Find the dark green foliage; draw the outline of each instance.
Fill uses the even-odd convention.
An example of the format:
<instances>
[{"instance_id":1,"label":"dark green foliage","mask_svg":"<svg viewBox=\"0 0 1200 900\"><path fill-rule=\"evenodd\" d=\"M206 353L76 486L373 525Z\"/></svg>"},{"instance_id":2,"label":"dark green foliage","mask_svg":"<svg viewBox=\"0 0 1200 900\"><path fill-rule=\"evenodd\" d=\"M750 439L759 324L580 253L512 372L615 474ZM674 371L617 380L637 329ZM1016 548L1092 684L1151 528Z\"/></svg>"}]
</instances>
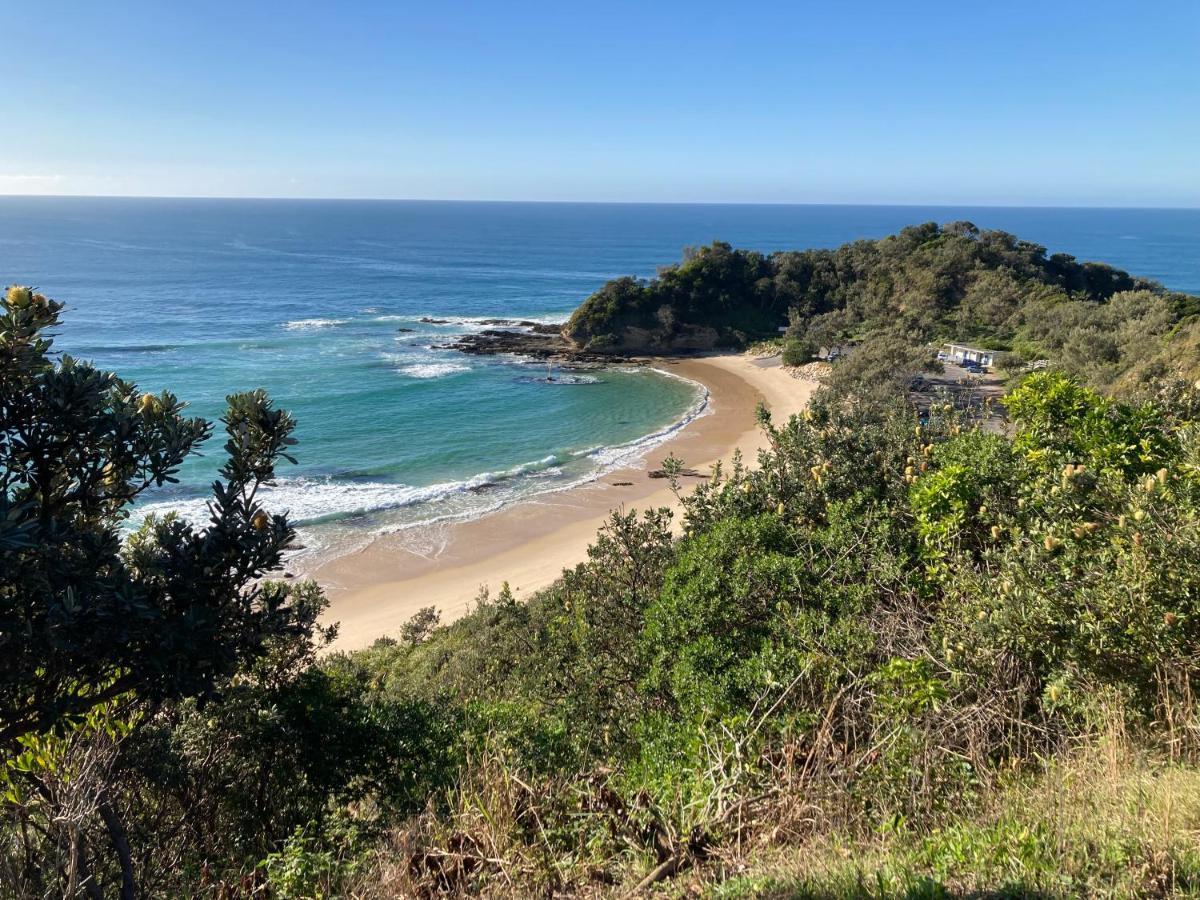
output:
<instances>
[{"instance_id":1,"label":"dark green foliage","mask_svg":"<svg viewBox=\"0 0 1200 900\"><path fill-rule=\"evenodd\" d=\"M421 643L438 625L440 621L440 615L435 607L424 607L401 628L401 638L403 642L411 646Z\"/></svg>"},{"instance_id":2,"label":"dark green foliage","mask_svg":"<svg viewBox=\"0 0 1200 900\"><path fill-rule=\"evenodd\" d=\"M755 659L772 636L772 625L782 620L781 609L800 599L806 578L802 563L791 554L787 532L773 516L730 520L690 540L666 575L662 595L647 614L645 644L652 665L646 682L650 690L671 700L688 718L709 710L719 715L734 707L753 702L755 676L742 670L743 664Z\"/></svg>"},{"instance_id":3,"label":"dark green foliage","mask_svg":"<svg viewBox=\"0 0 1200 900\"><path fill-rule=\"evenodd\" d=\"M817 356L819 349L814 340L807 335L800 335L791 338L785 342L782 354L782 361L785 366L799 366L813 361Z\"/></svg>"},{"instance_id":4,"label":"dark green foliage","mask_svg":"<svg viewBox=\"0 0 1200 900\"><path fill-rule=\"evenodd\" d=\"M135 822L155 821L184 831L193 863L203 859L232 861L234 871L263 857L297 829L311 826L319 830L339 809L369 800L374 812L356 816L364 833L378 827L380 818L422 810L431 794L448 785L459 761L455 750L463 723L460 714L421 701L379 691L376 673L361 662L340 657L315 666L312 645L277 641L267 657L223 687L221 702L201 707L189 701L146 724L128 743L118 784L157 786L150 794L130 793ZM325 606L312 584L298 590L317 612ZM137 835L136 847L160 851L155 834ZM153 872L153 860L147 857L144 871Z\"/></svg>"},{"instance_id":5,"label":"dark green foliage","mask_svg":"<svg viewBox=\"0 0 1200 900\"><path fill-rule=\"evenodd\" d=\"M640 520L635 513L614 514L589 550L589 561L564 573L562 592L565 609L562 657L565 672L559 676L556 695L570 704L571 711L593 719L603 741L615 741L626 735L630 717L644 704L636 684L643 670L636 646L643 629L647 607L654 602L662 586L665 568L676 553L670 530L671 514L661 510L649 512Z\"/></svg>"},{"instance_id":6,"label":"dark green foliage","mask_svg":"<svg viewBox=\"0 0 1200 900\"><path fill-rule=\"evenodd\" d=\"M742 346L755 337L769 336L786 319L787 306L781 306L771 284L772 272L767 259L760 253L733 250L729 244L717 242L690 252L682 265L664 269L656 279L647 283L629 277L610 281L580 306L567 324L566 333L579 344L595 351L658 345L668 347L689 339L688 330L697 327L711 330L711 336L700 340L710 346ZM631 328L649 333L644 337L634 337Z\"/></svg>"},{"instance_id":7,"label":"dark green foliage","mask_svg":"<svg viewBox=\"0 0 1200 900\"><path fill-rule=\"evenodd\" d=\"M683 498L681 529L666 510L613 514L579 565L523 604L506 587L448 625L431 608L363 652L318 656L329 633L315 624L325 602L314 586L260 583L223 596L219 629L192 592L211 586L198 561L233 545L228 571L242 572L291 535L285 521L259 516L252 491L285 448L291 423L256 394L231 399L229 462L215 491L215 523L201 533L175 520L150 522L121 547L114 528L125 502L70 507L71 481L48 482L74 545L104 549L100 572L160 606L163 635L150 635L132 615L138 659L114 653L80 682L58 679L83 712L58 717L60 734L25 732L0 772L6 845L50 854L67 845L105 887L130 870L149 894L280 895L570 894L649 870L662 874L817 835L844 834L861 846L896 840L908 848L903 871L885 882L935 894L968 866L986 888L1013 864L1034 867L1029 884L1049 884L1064 841L1005 813L977 833L961 827L1013 778L1056 766L1100 729L1124 731L1192 773L1200 653L1200 384L1160 379L1119 401L1089 386L1157 371L1162 342L1195 338L1184 326L1167 339L1157 333L1176 301L1114 270L1051 256L1018 240L954 222L831 251L759 257L714 244L650 285L617 283L611 311L674 335L692 327L652 304L667 290L689 314L717 315L727 338L751 322L736 319L740 286L751 282L756 314L795 310L793 339L802 351L853 335L857 347L801 415L781 424L758 411L768 448L753 462L718 469ZM1032 352L1097 358L1076 377L1053 368L1025 376L1006 396L1007 425L990 433L939 397L919 416L905 400L909 377L929 362L923 339L951 326ZM133 421L130 472L176 459L206 433L166 394L124 414L118 382L102 382L93 422ZM0 552L20 561L40 558L33 475L10 479ZM86 379L77 363L51 367L31 337L2 363L27 378L31 397L56 380ZM1138 858L1112 857L1102 882L1163 886ZM70 819L84 761L97 805ZM12 668L15 697L27 703L41 673ZM15 852L0 857L0 875L43 871ZM131 847L127 868L101 851L122 833ZM104 704L105 685L135 671L142 680ZM121 455L105 426L95 431L105 460ZM201 653L213 662L205 678L187 670ZM1145 327L1159 347L1147 355L1136 330ZM21 461L21 429L3 450ZM54 315L31 293L21 308ZM590 338L620 344L619 329Z\"/></svg>"},{"instance_id":8,"label":"dark green foliage","mask_svg":"<svg viewBox=\"0 0 1200 900\"><path fill-rule=\"evenodd\" d=\"M705 533L687 539L667 574L660 598L647 612L643 651L651 661L645 689L665 698L689 722L725 715L760 704L799 673L805 674L804 694L819 696L852 670L871 641L862 625L862 614L874 598L862 589L862 562L876 557L866 551L871 537L858 533L858 523L832 510L827 528L795 530L774 515L727 519ZM844 550L861 540L860 552L849 559Z\"/></svg>"},{"instance_id":9,"label":"dark green foliage","mask_svg":"<svg viewBox=\"0 0 1200 900\"><path fill-rule=\"evenodd\" d=\"M16 893L101 896L118 888L123 896L193 894L206 878L239 880L297 828L322 827L340 807L368 802L380 813L360 818L363 831L381 816L420 810L456 767L459 712L378 693L374 674L354 664L316 666L315 651L334 631L315 624L326 602L314 583L289 585L265 580L294 534L285 517L265 511L256 497L292 444L293 421L260 391L230 396L224 419L226 460L213 487L209 522L201 527L174 517L150 518L123 541L121 531L131 503L146 489L172 482L179 465L213 430L207 421L185 417L173 394L141 394L134 385L68 357L52 358L50 333L63 307L25 288L11 288L0 308L0 818L0 884Z\"/></svg>"},{"instance_id":10,"label":"dark green foliage","mask_svg":"<svg viewBox=\"0 0 1200 900\"><path fill-rule=\"evenodd\" d=\"M53 361L48 333L58 323L61 306L25 288L11 288L0 309L0 611L0 747L22 734L63 726L101 701L134 690L147 700L211 696L216 681L260 654L266 638L298 627L286 593L264 593L254 581L276 565L293 532L284 517L263 512L255 494L292 441L293 421L260 392L231 396L225 420L227 460L213 489L211 524L201 529L177 519L148 522L127 552L122 551L119 532L128 504L149 487L171 482L179 464L211 433L208 422L186 418L175 396L141 394L134 385L68 357Z\"/></svg>"}]
</instances>

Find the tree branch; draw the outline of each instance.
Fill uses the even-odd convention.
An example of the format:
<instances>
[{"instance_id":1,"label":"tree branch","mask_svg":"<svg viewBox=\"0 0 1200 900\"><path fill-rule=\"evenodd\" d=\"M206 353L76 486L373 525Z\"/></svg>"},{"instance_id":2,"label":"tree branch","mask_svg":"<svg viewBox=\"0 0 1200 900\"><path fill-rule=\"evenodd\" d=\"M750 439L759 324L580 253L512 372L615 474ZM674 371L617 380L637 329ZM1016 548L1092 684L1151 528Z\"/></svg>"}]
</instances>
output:
<instances>
[{"instance_id":1,"label":"tree branch","mask_svg":"<svg viewBox=\"0 0 1200 900\"><path fill-rule=\"evenodd\" d=\"M125 829L107 797L99 805L98 810L107 830L120 864L122 879L120 896L122 900L134 900L137 894L130 848Z\"/></svg>"}]
</instances>

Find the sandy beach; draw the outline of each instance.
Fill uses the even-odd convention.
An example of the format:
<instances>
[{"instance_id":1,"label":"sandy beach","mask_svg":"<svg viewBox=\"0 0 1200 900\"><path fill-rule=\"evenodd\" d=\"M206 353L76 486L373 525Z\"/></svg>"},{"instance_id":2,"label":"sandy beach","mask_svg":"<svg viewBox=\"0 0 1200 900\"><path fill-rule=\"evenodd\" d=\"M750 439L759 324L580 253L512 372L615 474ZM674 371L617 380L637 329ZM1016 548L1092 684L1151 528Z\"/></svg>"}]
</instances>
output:
<instances>
[{"instance_id":1,"label":"sandy beach","mask_svg":"<svg viewBox=\"0 0 1200 900\"><path fill-rule=\"evenodd\" d=\"M505 580L519 599L552 583L564 569L582 561L599 527L614 509L677 508L678 502L665 480L647 477L670 453L703 474L718 460L728 461L737 448L750 463L765 442L753 415L760 399L779 422L803 409L815 385L792 377L776 359L763 360L734 354L656 361L655 366L706 385L709 391L708 410L650 453L637 466L616 470L591 483L517 503L475 520L426 526L417 541L412 534L382 535L364 548L325 563L310 574L323 586L331 602L325 620L340 623L335 649L350 650L367 646L380 636L396 634L403 623L422 607L436 606L444 624L464 614L485 585L494 595ZM699 479L684 478L684 493Z\"/></svg>"}]
</instances>

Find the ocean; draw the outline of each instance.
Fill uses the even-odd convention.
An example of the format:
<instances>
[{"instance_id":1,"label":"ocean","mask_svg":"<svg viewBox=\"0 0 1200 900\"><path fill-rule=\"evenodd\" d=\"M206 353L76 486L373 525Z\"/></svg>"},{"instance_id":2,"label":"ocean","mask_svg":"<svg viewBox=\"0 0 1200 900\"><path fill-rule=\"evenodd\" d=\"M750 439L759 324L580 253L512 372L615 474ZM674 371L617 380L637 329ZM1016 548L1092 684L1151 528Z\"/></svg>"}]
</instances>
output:
<instances>
[{"instance_id":1,"label":"ocean","mask_svg":"<svg viewBox=\"0 0 1200 900\"><path fill-rule=\"evenodd\" d=\"M340 552L380 531L451 518L471 517L521 498L582 483L640 455L704 408L699 386L652 370L630 367L593 372L569 382L546 383L544 366L515 359L467 357L438 346L494 317L559 322L606 279L621 275L652 276L659 266L678 260L684 247L719 240L762 250L834 246L850 240L883 236L915 222L968 219L985 228L1000 228L1079 258L1104 261L1179 290L1200 293L1200 210L488 203L379 201L225 200L0 197L0 282L32 284L68 306L55 348L132 378L145 390L170 389L204 417L217 418L230 392L262 386L298 419L298 466L284 465L267 502L290 510L312 554ZM221 457L219 434L181 472L181 483L148 496L138 512L172 510L203 519L204 499Z\"/></svg>"}]
</instances>

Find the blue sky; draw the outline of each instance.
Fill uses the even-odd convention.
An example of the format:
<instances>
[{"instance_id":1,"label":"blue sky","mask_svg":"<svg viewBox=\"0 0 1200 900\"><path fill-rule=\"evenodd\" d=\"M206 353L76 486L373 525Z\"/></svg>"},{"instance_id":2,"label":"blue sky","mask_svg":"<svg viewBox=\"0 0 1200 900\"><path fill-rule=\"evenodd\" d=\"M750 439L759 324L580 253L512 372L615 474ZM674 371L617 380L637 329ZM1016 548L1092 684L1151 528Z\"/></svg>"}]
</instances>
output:
<instances>
[{"instance_id":1,"label":"blue sky","mask_svg":"<svg viewBox=\"0 0 1200 900\"><path fill-rule=\"evenodd\" d=\"M622 3L301 2L0 2L0 30L8 57L0 73L0 107L7 137L0 144L0 193L492 199L1200 206L1200 2L904 2Z\"/></svg>"}]
</instances>

